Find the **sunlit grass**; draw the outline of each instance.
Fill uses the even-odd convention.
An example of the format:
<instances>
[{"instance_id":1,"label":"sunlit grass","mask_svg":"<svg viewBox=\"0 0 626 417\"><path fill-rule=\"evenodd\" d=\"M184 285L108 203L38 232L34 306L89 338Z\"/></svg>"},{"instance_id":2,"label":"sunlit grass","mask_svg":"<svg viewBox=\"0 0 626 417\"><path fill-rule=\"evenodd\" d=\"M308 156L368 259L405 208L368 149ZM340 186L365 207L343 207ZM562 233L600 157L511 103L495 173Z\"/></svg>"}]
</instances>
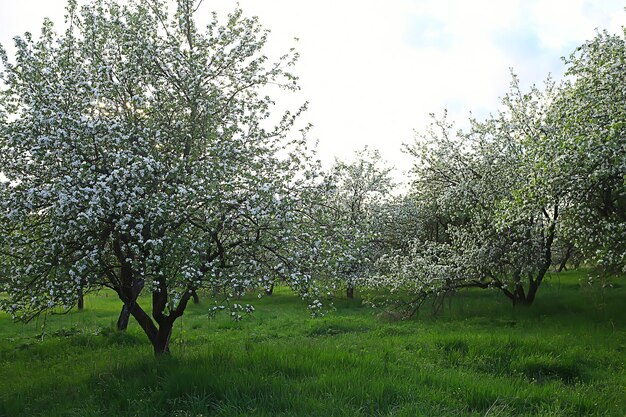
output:
<instances>
[{"instance_id":1,"label":"sunlit grass","mask_svg":"<svg viewBox=\"0 0 626 417\"><path fill-rule=\"evenodd\" d=\"M0 416L422 416L457 415L623 416L626 409L626 293L623 280L616 280L613 288L587 287L584 273L571 272L552 276L542 287L535 305L528 309L513 308L502 295L478 290L457 295L439 317L433 317L425 310L413 320L396 321L356 300L337 299L336 310L322 319L310 319L304 303L280 288L274 296L253 301L258 311L240 323L223 316L208 319L209 299L191 307L174 329L171 358L155 359L148 341L133 321L125 334L112 330L121 304L114 295L104 292L87 298L85 311L62 316L47 316L27 325L15 324L7 316L0 316Z\"/></svg>"}]
</instances>

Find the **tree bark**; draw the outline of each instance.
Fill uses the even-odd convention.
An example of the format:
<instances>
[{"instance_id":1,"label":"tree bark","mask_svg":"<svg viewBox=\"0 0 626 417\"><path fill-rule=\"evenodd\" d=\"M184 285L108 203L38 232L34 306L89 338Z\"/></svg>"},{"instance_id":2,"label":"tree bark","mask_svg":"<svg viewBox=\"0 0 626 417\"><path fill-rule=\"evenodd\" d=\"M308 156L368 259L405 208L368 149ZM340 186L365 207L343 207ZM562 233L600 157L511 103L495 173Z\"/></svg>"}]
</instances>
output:
<instances>
[{"instance_id":1,"label":"tree bark","mask_svg":"<svg viewBox=\"0 0 626 417\"><path fill-rule=\"evenodd\" d=\"M196 290L192 290L191 295L193 299L194 304L199 304L200 302L200 300Z\"/></svg>"},{"instance_id":2,"label":"tree bark","mask_svg":"<svg viewBox=\"0 0 626 417\"><path fill-rule=\"evenodd\" d=\"M123 331L127 330L131 313L132 306L137 303L137 299L141 292L144 286L144 281L140 280L135 283L131 286L131 290L127 292L130 300L125 301L123 298L124 303L117 322L116 326L118 331Z\"/></svg>"},{"instance_id":3,"label":"tree bark","mask_svg":"<svg viewBox=\"0 0 626 417\"><path fill-rule=\"evenodd\" d=\"M354 287L352 286L348 286L347 289L346 294L348 299L353 299L354 297Z\"/></svg>"},{"instance_id":4,"label":"tree bark","mask_svg":"<svg viewBox=\"0 0 626 417\"><path fill-rule=\"evenodd\" d=\"M559 215L558 204L556 203L553 208L553 215L545 237L544 260L543 264L539 270L535 279L529 276L529 287L527 295L524 301L524 305L530 306L534 301L538 289L549 268L552 263L552 247L556 233L556 223Z\"/></svg>"},{"instance_id":5,"label":"tree bark","mask_svg":"<svg viewBox=\"0 0 626 417\"><path fill-rule=\"evenodd\" d=\"M169 345L173 327L173 320L168 319L159 324L159 328L152 343L153 345L155 356L166 355L170 353Z\"/></svg>"},{"instance_id":6,"label":"tree bark","mask_svg":"<svg viewBox=\"0 0 626 417\"><path fill-rule=\"evenodd\" d=\"M274 287L274 283L272 283L265 291L266 295L271 296L273 293Z\"/></svg>"},{"instance_id":7,"label":"tree bark","mask_svg":"<svg viewBox=\"0 0 626 417\"><path fill-rule=\"evenodd\" d=\"M83 311L84 309L84 296L82 288L81 287L78 291L78 296L77 307L79 311Z\"/></svg>"},{"instance_id":8,"label":"tree bark","mask_svg":"<svg viewBox=\"0 0 626 417\"><path fill-rule=\"evenodd\" d=\"M140 307L138 303L136 303L130 307L130 311L132 315L144 331L151 343L154 344L158 330L156 326L148 314Z\"/></svg>"},{"instance_id":9,"label":"tree bark","mask_svg":"<svg viewBox=\"0 0 626 417\"><path fill-rule=\"evenodd\" d=\"M131 305L124 304L122 312L129 311L143 330L153 347L156 356L165 355L170 353L169 345L171 337L174 321L181 316L189 298L191 298L191 293L185 296L178 309L174 310L171 315L165 316L162 310L158 310L156 313L153 311L157 325L153 320L141 307L137 302Z\"/></svg>"},{"instance_id":10,"label":"tree bark","mask_svg":"<svg viewBox=\"0 0 626 417\"><path fill-rule=\"evenodd\" d=\"M533 304L539 287L548 270L552 264L552 247L556 233L556 222L559 215L558 202L553 206L553 212L551 220L548 213L544 211L546 218L550 219L550 223L546 232L544 246L543 262L534 278L530 273L528 276L528 291L525 292L519 272L514 273L515 290L512 295L511 299L514 306L518 305L529 306Z\"/></svg>"},{"instance_id":11,"label":"tree bark","mask_svg":"<svg viewBox=\"0 0 626 417\"><path fill-rule=\"evenodd\" d=\"M132 269L124 261L124 257L120 256L122 265L121 270L122 285L116 288L119 298L124 304L118 322L118 328L125 329L128 324L128 313L133 316L148 338L152 345L156 356L169 354L170 350L169 345L173 327L175 320L183 315L189 301L194 295L194 289L187 289L175 308L168 307L168 290L166 281L162 277L157 281L156 286L152 291L152 317L146 313L139 304L137 300L144 286L143 279L135 280ZM123 256L118 244L117 251Z\"/></svg>"},{"instance_id":12,"label":"tree bark","mask_svg":"<svg viewBox=\"0 0 626 417\"><path fill-rule=\"evenodd\" d=\"M185 292L175 308L170 310L166 316L165 312L168 301L167 287L165 282L162 278L158 283L157 290L152 293L152 316L158 325L158 329L153 322L148 316L149 323L154 327L153 337L146 331L152 343L156 357L170 352L169 345L173 327L175 320L183 315L187 305L194 291L190 288Z\"/></svg>"},{"instance_id":13,"label":"tree bark","mask_svg":"<svg viewBox=\"0 0 626 417\"><path fill-rule=\"evenodd\" d=\"M557 270L557 273L559 273L566 269L566 264L571 256L573 249L573 244L569 243L571 244L568 244L566 252Z\"/></svg>"},{"instance_id":14,"label":"tree bark","mask_svg":"<svg viewBox=\"0 0 626 417\"><path fill-rule=\"evenodd\" d=\"M128 325L130 316L131 314L131 309L125 304L123 304L116 326L118 331L123 331L127 330Z\"/></svg>"},{"instance_id":15,"label":"tree bark","mask_svg":"<svg viewBox=\"0 0 626 417\"><path fill-rule=\"evenodd\" d=\"M114 241L113 248L115 253L120 262L120 280L115 279L112 281L122 283L116 289L120 300L124 303L118 324L118 328L125 328L128 323L127 313L133 316L151 342L156 356L170 353L169 344L173 326L176 319L182 316L190 299L192 298L195 291L190 288L186 291L174 309L168 309L168 290L166 280L162 276L156 283L156 287L152 291L152 318L147 314L139 304L137 300L144 286L144 280L135 278L133 270L128 262L120 241Z\"/></svg>"},{"instance_id":16,"label":"tree bark","mask_svg":"<svg viewBox=\"0 0 626 417\"><path fill-rule=\"evenodd\" d=\"M541 281L538 276L538 278L534 280L531 279L529 283L528 291L525 298L521 300L521 304L525 306L529 306L533 304L539 285Z\"/></svg>"}]
</instances>

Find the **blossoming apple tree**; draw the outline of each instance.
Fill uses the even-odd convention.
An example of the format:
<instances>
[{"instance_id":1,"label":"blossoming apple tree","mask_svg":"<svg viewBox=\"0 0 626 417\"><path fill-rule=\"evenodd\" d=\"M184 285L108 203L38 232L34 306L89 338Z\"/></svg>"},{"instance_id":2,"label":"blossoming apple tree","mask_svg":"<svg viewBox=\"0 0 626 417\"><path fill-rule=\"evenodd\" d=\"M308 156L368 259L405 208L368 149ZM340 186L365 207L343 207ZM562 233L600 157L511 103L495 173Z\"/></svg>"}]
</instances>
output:
<instances>
[{"instance_id":1,"label":"blossoming apple tree","mask_svg":"<svg viewBox=\"0 0 626 417\"><path fill-rule=\"evenodd\" d=\"M263 54L268 35L254 18L245 18L238 9L222 25L216 15L202 31L195 23L199 1L178 0L174 11L162 0L132 0L122 3L94 0L80 7L72 0L67 6L66 29L58 35L50 21L45 21L39 38L28 33L15 39L16 53L13 61L2 51L0 106L0 170L9 181L2 185L0 207L0 247L4 258L2 290L10 294L1 307L16 317L26 319L52 308L70 308L80 292L104 286L114 290L132 317L139 323L158 354L168 352L173 322L182 315L195 290L207 288L228 298L254 287L262 287L278 276L304 296L313 310L320 306L321 290L315 285L320 267L332 268L335 249L325 247L313 228L304 242L298 212L316 213L314 192L304 193L316 171L305 151L305 128L295 136L290 132L300 111L275 114L270 87L297 90L297 79L290 71L298 56L293 50L273 62ZM151 293L151 312L137 300L142 291ZM312 252L326 262L312 262Z\"/></svg>"},{"instance_id":2,"label":"blossoming apple tree","mask_svg":"<svg viewBox=\"0 0 626 417\"><path fill-rule=\"evenodd\" d=\"M622 34L600 32L591 40L586 42L566 59L568 79L559 98L555 103L555 111L559 116L561 135L553 136L546 146L557 150L558 162L550 174L552 181L560 184L567 194L571 214L564 220L563 232L576 246L591 264L600 266L605 273L623 273L626 269L626 106L626 89L626 28L622 28Z\"/></svg>"},{"instance_id":3,"label":"blossoming apple tree","mask_svg":"<svg viewBox=\"0 0 626 417\"><path fill-rule=\"evenodd\" d=\"M391 176L391 169L385 165L378 151L365 148L355 153L354 161L346 161L336 160L326 180L333 185L328 194L328 204L335 210L334 228L336 236L340 236L341 240L337 242L337 246L343 249L343 258L338 271L339 277L345 286L347 298L354 298L354 290L358 283L368 277L372 272L374 262L380 256L383 244L379 235L380 230L375 227L376 219L380 206L389 196L393 188Z\"/></svg>"},{"instance_id":4,"label":"blossoming apple tree","mask_svg":"<svg viewBox=\"0 0 626 417\"><path fill-rule=\"evenodd\" d=\"M501 112L482 121L472 120L469 131L454 132L453 127L445 118L435 121L428 132L406 150L415 158L415 180L408 198L416 199L415 212L423 219L419 222L406 222L417 229L404 231L410 245L392 250L379 261L380 273L371 279L374 285L384 287L403 296L402 302L409 313L415 311L428 299L433 299L437 309L445 296L464 288L492 288L501 292L515 304L531 305L552 260L552 245L555 240L561 205L558 190L551 192L545 187L542 194L531 193L537 172L534 167L535 144L544 142L554 129L548 110L553 100L554 86L549 83L545 91L534 88L528 93L522 92L515 76L509 93L504 98ZM405 203L397 208L408 208Z\"/></svg>"}]
</instances>

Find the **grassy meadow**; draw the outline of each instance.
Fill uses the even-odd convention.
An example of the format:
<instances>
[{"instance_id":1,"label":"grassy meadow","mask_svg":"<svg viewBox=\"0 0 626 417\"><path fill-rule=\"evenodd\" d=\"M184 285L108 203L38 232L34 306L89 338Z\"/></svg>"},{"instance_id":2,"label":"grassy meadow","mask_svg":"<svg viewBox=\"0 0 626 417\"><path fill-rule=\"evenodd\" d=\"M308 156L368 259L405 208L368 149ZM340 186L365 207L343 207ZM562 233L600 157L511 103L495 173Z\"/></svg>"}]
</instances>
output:
<instances>
[{"instance_id":1,"label":"grassy meadow","mask_svg":"<svg viewBox=\"0 0 626 417\"><path fill-rule=\"evenodd\" d=\"M419 416L625 416L626 408L626 281L615 278L612 286L588 285L585 272L565 272L546 279L532 308L513 308L505 297L495 292L477 290L459 293L436 318L424 310L417 318L396 320L394 315L366 306L358 299L349 301L337 296L334 311L322 318L311 319L303 302L282 288L260 300L249 296L257 312L237 323L223 314L209 320L210 299L191 306L174 329L171 357L155 358L148 340L133 319L126 333L113 331L121 304L115 295L104 291L86 298L84 311L44 317L27 324L15 323L8 317L0 314L0 416Z\"/></svg>"}]
</instances>

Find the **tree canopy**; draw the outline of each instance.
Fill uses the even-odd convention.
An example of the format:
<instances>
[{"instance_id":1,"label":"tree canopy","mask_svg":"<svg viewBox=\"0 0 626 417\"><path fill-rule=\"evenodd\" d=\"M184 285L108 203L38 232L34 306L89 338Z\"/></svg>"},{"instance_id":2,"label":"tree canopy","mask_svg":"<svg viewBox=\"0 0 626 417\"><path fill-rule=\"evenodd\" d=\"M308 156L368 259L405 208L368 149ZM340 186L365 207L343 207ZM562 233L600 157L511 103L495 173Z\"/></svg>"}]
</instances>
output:
<instances>
[{"instance_id":1,"label":"tree canopy","mask_svg":"<svg viewBox=\"0 0 626 417\"><path fill-rule=\"evenodd\" d=\"M262 286L278 274L317 307L313 269L292 261L301 243L295 214L305 206L315 211L300 191L310 186L312 176L304 131L295 135L290 131L301 109L276 116L267 88L272 85L288 90L297 90L297 79L289 70L298 57L293 49L274 62L262 53L268 36L255 18L247 18L237 9L223 26L215 15L204 31L195 25L196 0L179 0L174 11L168 11L165 2L133 0L124 4L95 0L79 8L74 0L68 3L65 32L57 35L50 20L45 22L38 40L29 34L16 38L17 53L12 63L3 52L3 89L0 97L0 169L11 183L2 185L2 246L10 276L6 286L11 297L2 304L11 314L27 318L53 306L71 307L80 291L95 286L112 287L148 335L157 353L167 351L173 321L182 315L193 291L203 287L230 297L256 285ZM152 293L152 319L136 301L144 285ZM320 242L310 240L304 257Z\"/></svg>"}]
</instances>

